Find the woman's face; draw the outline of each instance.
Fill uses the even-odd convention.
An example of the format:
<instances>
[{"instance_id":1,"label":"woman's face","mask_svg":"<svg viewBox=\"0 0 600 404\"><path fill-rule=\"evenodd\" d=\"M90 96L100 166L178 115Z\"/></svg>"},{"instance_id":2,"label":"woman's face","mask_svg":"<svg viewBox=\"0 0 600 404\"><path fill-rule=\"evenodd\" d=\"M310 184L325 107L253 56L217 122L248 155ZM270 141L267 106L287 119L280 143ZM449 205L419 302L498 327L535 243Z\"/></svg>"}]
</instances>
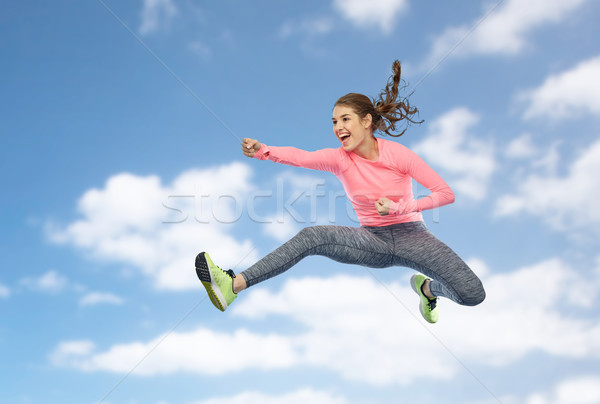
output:
<instances>
[{"instance_id":1,"label":"woman's face","mask_svg":"<svg viewBox=\"0 0 600 404\"><path fill-rule=\"evenodd\" d=\"M352 151L362 144L366 140L372 137L371 123L372 121L371 114L362 119L357 115L351 107L344 105L338 105L334 107L332 120L334 133L341 143L344 150L348 152Z\"/></svg>"}]
</instances>

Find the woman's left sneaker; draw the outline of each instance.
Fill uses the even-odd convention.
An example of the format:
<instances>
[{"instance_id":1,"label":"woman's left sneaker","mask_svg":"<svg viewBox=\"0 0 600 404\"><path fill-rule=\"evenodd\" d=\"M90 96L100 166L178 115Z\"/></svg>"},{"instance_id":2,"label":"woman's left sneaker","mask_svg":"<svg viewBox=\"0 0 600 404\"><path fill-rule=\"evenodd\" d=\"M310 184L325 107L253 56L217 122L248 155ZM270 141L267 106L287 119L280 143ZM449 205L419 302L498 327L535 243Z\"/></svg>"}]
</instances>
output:
<instances>
[{"instance_id":1,"label":"woman's left sneaker","mask_svg":"<svg viewBox=\"0 0 600 404\"><path fill-rule=\"evenodd\" d=\"M202 252L196 256L195 262L196 272L198 277L204 286L214 306L223 312L234 301L237 296L233 291L233 279L236 276L232 270L225 271L214 264L206 252Z\"/></svg>"},{"instance_id":2,"label":"woman's left sneaker","mask_svg":"<svg viewBox=\"0 0 600 404\"><path fill-rule=\"evenodd\" d=\"M430 279L425 276L421 274L416 274L411 277L410 282L412 288L420 297L420 303L419 308L422 315L428 323L436 323L439 318L439 310L437 306L437 298L433 299L429 299L422 291L422 287L426 280Z\"/></svg>"}]
</instances>

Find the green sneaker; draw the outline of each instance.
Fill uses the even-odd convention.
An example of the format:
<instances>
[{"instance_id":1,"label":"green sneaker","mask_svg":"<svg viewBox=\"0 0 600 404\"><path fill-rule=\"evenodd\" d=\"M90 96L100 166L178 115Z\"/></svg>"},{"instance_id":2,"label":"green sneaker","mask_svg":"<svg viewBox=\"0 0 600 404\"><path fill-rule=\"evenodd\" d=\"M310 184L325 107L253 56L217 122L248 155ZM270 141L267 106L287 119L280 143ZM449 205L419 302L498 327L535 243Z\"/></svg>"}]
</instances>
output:
<instances>
[{"instance_id":1,"label":"green sneaker","mask_svg":"<svg viewBox=\"0 0 600 404\"><path fill-rule=\"evenodd\" d=\"M436 323L439 318L439 310L437 306L437 298L433 299L429 299L422 291L422 287L426 280L430 279L421 274L416 274L411 277L410 282L412 288L420 297L420 304L419 308L422 315L428 323Z\"/></svg>"},{"instance_id":2,"label":"green sneaker","mask_svg":"<svg viewBox=\"0 0 600 404\"><path fill-rule=\"evenodd\" d=\"M195 262L196 272L198 277L204 286L214 306L223 311L234 301L237 296L233 291L233 279L235 275L232 270L225 271L214 264L207 253L202 252L196 256Z\"/></svg>"}]
</instances>

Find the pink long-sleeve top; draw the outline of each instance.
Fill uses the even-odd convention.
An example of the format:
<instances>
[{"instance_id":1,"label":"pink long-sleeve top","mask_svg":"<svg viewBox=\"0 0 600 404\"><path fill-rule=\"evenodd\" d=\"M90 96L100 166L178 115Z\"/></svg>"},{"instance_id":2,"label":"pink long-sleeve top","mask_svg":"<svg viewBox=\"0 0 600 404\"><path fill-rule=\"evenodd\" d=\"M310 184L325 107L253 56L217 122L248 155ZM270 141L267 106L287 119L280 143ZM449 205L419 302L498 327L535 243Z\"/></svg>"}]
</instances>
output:
<instances>
[{"instance_id":1,"label":"pink long-sleeve top","mask_svg":"<svg viewBox=\"0 0 600 404\"><path fill-rule=\"evenodd\" d=\"M341 147L336 149L330 148L310 152L291 147L276 147L263 144L254 157L261 160L268 160L293 166L331 172L340 180L361 224L365 226L385 226L398 223L422 221L421 211L436 208L454 202L454 193L444 180L415 153L401 144L377 137L379 156L376 161L367 160L351 152L346 152ZM389 215L379 216L374 202L383 197L391 199ZM430 194L415 201L412 188L412 179L429 189Z\"/></svg>"}]
</instances>

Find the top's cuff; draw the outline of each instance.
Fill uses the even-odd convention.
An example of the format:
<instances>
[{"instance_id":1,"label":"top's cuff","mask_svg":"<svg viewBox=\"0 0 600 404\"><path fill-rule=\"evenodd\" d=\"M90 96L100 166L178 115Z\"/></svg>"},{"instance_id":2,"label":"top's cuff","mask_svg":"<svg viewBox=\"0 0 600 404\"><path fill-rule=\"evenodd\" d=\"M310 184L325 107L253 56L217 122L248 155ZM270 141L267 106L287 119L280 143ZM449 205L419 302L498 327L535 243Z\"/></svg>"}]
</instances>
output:
<instances>
[{"instance_id":1,"label":"top's cuff","mask_svg":"<svg viewBox=\"0 0 600 404\"><path fill-rule=\"evenodd\" d=\"M270 153L268 146L263 143L262 142L261 146L254 156L254 158L261 160L265 160L269 158L268 157Z\"/></svg>"},{"instance_id":2,"label":"top's cuff","mask_svg":"<svg viewBox=\"0 0 600 404\"><path fill-rule=\"evenodd\" d=\"M393 215L401 215L416 212L418 209L416 200L412 200L405 203L401 202L390 201L389 213Z\"/></svg>"}]
</instances>

